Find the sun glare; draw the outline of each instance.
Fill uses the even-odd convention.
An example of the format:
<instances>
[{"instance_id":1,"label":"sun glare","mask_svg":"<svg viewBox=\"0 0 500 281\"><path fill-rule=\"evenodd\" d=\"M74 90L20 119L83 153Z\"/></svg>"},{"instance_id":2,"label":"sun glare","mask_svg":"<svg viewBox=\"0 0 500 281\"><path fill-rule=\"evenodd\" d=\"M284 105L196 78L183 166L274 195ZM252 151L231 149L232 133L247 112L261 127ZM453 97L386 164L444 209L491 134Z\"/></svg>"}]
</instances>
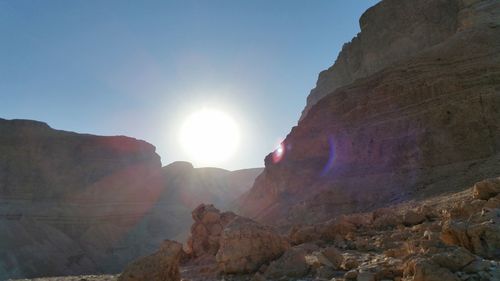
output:
<instances>
[{"instance_id":1,"label":"sun glare","mask_svg":"<svg viewBox=\"0 0 500 281\"><path fill-rule=\"evenodd\" d=\"M210 109L204 109L190 115L184 122L180 132L180 142L184 150L190 157L192 162L198 166L206 166L218 164L230 158L236 151L239 139L238 128L234 120L228 115L218 110Z\"/></svg>"}]
</instances>

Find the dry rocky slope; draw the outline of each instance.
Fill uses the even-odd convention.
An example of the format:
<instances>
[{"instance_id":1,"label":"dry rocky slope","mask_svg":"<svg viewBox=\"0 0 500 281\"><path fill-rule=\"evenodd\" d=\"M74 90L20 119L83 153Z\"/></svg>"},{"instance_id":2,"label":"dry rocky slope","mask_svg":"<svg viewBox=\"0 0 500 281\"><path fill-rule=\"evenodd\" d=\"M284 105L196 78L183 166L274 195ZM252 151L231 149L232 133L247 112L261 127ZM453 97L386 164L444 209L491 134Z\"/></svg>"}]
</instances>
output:
<instances>
[{"instance_id":1,"label":"dry rocky slope","mask_svg":"<svg viewBox=\"0 0 500 281\"><path fill-rule=\"evenodd\" d=\"M221 212L212 205L202 204L192 212L193 221L189 242L183 246L174 241L165 241L158 253L134 261L116 280L121 281L154 281L249 280L256 281L275 280L376 281L386 280L407 281L483 281L500 280L500 177L483 180L465 191L439 196L421 201L414 201L379 209L369 212L344 215L323 223L304 225L294 225L287 233L229 212Z\"/></svg>"},{"instance_id":2,"label":"dry rocky slope","mask_svg":"<svg viewBox=\"0 0 500 281\"><path fill-rule=\"evenodd\" d=\"M220 169L208 168L195 169L189 162L178 162L162 167L154 146L143 141L121 136L105 137L54 130L44 123L26 120L0 120L0 280L12 278L120 272L132 259L155 252L165 238L182 239L189 233L190 211L202 202L211 202L225 207L250 187L261 169L251 169L232 172Z\"/></svg>"},{"instance_id":3,"label":"dry rocky slope","mask_svg":"<svg viewBox=\"0 0 500 281\"><path fill-rule=\"evenodd\" d=\"M323 223L304 225L294 225L287 233L229 212L221 212L212 205L202 204L192 212L193 223L189 242L183 246L175 241L165 241L156 253L139 259L130 264L120 276L82 276L35 279L42 281L110 280L127 281L206 281L225 280L244 281L286 280L375 281L390 280L401 281L500 281L500 177L481 181L465 191L447 194L420 201L413 201L367 212L344 215Z\"/></svg>"},{"instance_id":4,"label":"dry rocky slope","mask_svg":"<svg viewBox=\"0 0 500 281\"><path fill-rule=\"evenodd\" d=\"M317 85L310 96L303 118L283 141L284 155L269 154L265 159L266 169L256 180L251 190L239 200L241 214L263 222L281 225L306 221L323 221L342 214L369 210L411 199L424 198L469 185L480 179L495 176L500 170L500 0L384 0L365 12L360 20L361 31L350 43L346 44L333 66L320 74Z\"/></svg>"}]
</instances>

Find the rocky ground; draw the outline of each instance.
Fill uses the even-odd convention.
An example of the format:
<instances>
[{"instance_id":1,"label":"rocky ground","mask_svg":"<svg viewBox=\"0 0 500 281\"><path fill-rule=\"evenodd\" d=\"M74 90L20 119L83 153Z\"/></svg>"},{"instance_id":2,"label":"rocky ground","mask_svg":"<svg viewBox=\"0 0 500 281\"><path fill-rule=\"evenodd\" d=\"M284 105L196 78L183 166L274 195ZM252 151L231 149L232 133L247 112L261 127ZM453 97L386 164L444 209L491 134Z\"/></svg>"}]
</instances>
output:
<instances>
[{"instance_id":1,"label":"rocky ground","mask_svg":"<svg viewBox=\"0 0 500 281\"><path fill-rule=\"evenodd\" d=\"M117 280L118 276L119 275L81 275L83 276L79 276L57 277L48 277L44 278L26 279L16 279L16 281L30 281L28 280L37 281L113 281Z\"/></svg>"},{"instance_id":2,"label":"rocky ground","mask_svg":"<svg viewBox=\"0 0 500 281\"><path fill-rule=\"evenodd\" d=\"M122 281L145 280L189 280L193 281L210 280L324 280L347 281L351 280L366 281L392 280L405 281L483 281L500 280L500 177L479 182L463 192L453 193L419 202L412 201L367 213L344 215L324 223L308 225L292 225L287 233L228 212L221 212L212 205L201 205L192 212L194 223L191 229L191 236L185 245L166 240L158 253L140 259L128 266L120 276L92 276L34 279L39 280L118 280Z\"/></svg>"}]
</instances>

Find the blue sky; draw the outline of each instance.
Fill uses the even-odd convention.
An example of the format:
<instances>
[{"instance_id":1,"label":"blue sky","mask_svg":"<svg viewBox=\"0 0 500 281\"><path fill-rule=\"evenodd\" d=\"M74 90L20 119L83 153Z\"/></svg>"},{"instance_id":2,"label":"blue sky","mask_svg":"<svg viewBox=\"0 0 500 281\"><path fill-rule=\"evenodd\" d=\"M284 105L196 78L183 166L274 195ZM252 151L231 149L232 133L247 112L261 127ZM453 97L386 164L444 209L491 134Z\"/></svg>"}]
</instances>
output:
<instances>
[{"instance_id":1,"label":"blue sky","mask_svg":"<svg viewBox=\"0 0 500 281\"><path fill-rule=\"evenodd\" d=\"M177 160L190 160L178 142L179 125L191 113L205 107L216 108L232 116L240 126L240 142L238 154L219 166L230 169L263 166L263 159L290 130L297 122L310 90L315 84L318 73L332 64L344 43L350 41L359 31L358 18L365 10L379 1L372 0L318 0L314 1L279 0L127 1L97 0L51 1L0 0L0 117L8 119L19 118L41 120L58 129L103 135L127 135L154 143L164 165Z\"/></svg>"}]
</instances>

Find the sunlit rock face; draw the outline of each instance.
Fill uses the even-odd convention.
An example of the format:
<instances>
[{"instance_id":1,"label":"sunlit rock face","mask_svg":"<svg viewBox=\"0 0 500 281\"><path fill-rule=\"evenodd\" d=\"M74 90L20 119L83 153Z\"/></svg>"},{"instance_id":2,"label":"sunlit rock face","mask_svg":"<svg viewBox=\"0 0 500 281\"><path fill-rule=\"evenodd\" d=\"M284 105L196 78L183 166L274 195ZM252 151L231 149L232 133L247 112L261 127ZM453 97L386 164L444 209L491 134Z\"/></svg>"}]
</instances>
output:
<instances>
[{"instance_id":1,"label":"sunlit rock face","mask_svg":"<svg viewBox=\"0 0 500 281\"><path fill-rule=\"evenodd\" d=\"M44 123L25 120L0 120L0 280L11 278L120 272L126 264L140 256L148 255L156 251L164 240L170 238L181 239L188 233L191 222L191 210L202 202L228 204L251 186L260 169L252 169L232 172L220 169L195 169L187 162L179 162L163 167L153 145L128 137L105 137L54 130Z\"/></svg>"},{"instance_id":2,"label":"sunlit rock face","mask_svg":"<svg viewBox=\"0 0 500 281\"><path fill-rule=\"evenodd\" d=\"M266 170L257 178L253 187L240 201L242 214L270 223L280 224L326 220L339 214L367 210L405 200L424 197L461 188L483 178L495 176L500 169L500 4L496 1L390 1L382 2L367 11L361 19L362 31L351 43L345 46L335 65L320 75L317 88L324 97L315 104L284 141L285 150L277 161L273 154L266 156Z\"/></svg>"},{"instance_id":3,"label":"sunlit rock face","mask_svg":"<svg viewBox=\"0 0 500 281\"><path fill-rule=\"evenodd\" d=\"M425 50L438 45L448 40L459 31L476 24L487 24L494 21L495 13L488 9L496 4L494 0L433 0L411 1L385 0L364 12L359 21L361 32L348 43L344 45L335 62L331 67L319 74L316 86L309 95L301 119L305 116L311 107L321 99L339 88L350 84L359 79L373 74L393 64L410 58Z\"/></svg>"}]
</instances>

